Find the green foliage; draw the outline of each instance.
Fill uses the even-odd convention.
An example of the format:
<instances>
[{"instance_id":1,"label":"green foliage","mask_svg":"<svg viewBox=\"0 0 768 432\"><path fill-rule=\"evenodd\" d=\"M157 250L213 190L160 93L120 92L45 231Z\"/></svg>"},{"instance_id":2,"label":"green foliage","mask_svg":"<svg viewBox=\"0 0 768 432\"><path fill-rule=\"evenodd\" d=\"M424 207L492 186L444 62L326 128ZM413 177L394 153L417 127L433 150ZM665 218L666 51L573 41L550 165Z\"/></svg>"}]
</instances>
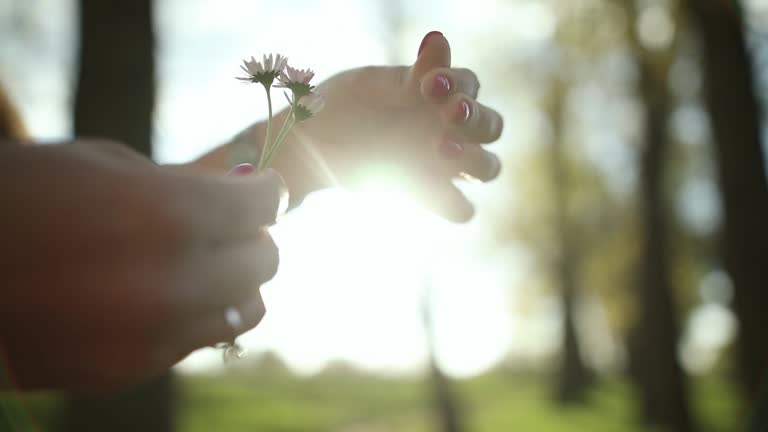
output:
<instances>
[{"instance_id":1,"label":"green foliage","mask_svg":"<svg viewBox=\"0 0 768 432\"><path fill-rule=\"evenodd\" d=\"M380 431L423 432L434 430L427 382L420 376L384 377L363 373L338 365L312 377L299 377L280 367L239 368L219 375L192 375L180 377L178 431L183 432L217 431L222 432L262 431L287 432L313 431L374 432ZM636 401L628 383L619 379L605 379L591 391L586 405L563 407L550 400L550 377L538 372L525 372L500 369L475 378L455 382L456 390L463 404L464 422L470 432L528 431L651 432L658 430L637 425ZM692 387L694 404L704 432L723 432L738 430L739 409L735 389L725 379L713 376L694 380ZM20 401L42 431L54 431L59 412L60 400L47 394L22 397Z\"/></svg>"}]
</instances>

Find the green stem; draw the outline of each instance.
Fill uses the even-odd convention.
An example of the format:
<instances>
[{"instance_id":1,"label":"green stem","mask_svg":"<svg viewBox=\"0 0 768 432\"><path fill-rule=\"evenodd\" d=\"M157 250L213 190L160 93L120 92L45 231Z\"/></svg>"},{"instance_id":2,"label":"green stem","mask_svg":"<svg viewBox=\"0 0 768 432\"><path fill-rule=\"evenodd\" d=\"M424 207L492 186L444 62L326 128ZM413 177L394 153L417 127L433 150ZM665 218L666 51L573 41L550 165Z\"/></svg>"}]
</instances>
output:
<instances>
[{"instance_id":1,"label":"green stem","mask_svg":"<svg viewBox=\"0 0 768 432\"><path fill-rule=\"evenodd\" d=\"M261 162L260 160L259 169L267 168L271 160L271 156L282 143L285 138L285 136L292 125L288 127L288 125L294 117L295 101L291 103L291 108L288 113L279 132L275 141L271 147L267 150L266 150L261 154L266 158Z\"/></svg>"},{"instance_id":2,"label":"green stem","mask_svg":"<svg viewBox=\"0 0 768 432\"><path fill-rule=\"evenodd\" d=\"M293 117L294 108L292 106L287 115L279 132L276 141L276 145L278 141L285 133L287 133L286 128L288 124ZM274 151L275 145L270 150L270 154Z\"/></svg>"},{"instance_id":3,"label":"green stem","mask_svg":"<svg viewBox=\"0 0 768 432\"><path fill-rule=\"evenodd\" d=\"M268 116L266 133L264 142L259 160L257 167L259 171L265 167L266 155L267 153L271 153L270 139L271 131L272 113L272 109L271 94L269 86L264 86L267 95L268 107Z\"/></svg>"},{"instance_id":4,"label":"green stem","mask_svg":"<svg viewBox=\"0 0 768 432\"><path fill-rule=\"evenodd\" d=\"M265 167L268 167L271 163L283 141L284 141L293 125L296 123L291 110L290 116L288 120L284 125L280 132L279 136L276 140L275 144L270 150L265 163Z\"/></svg>"}]
</instances>

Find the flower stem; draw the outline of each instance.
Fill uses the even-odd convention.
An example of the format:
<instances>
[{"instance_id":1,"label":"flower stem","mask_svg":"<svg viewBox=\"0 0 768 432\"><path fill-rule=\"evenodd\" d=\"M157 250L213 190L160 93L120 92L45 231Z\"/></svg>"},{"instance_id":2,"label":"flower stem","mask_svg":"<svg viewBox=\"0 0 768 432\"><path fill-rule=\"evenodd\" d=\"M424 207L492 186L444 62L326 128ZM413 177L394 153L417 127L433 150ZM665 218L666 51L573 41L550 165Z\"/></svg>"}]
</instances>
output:
<instances>
[{"instance_id":1,"label":"flower stem","mask_svg":"<svg viewBox=\"0 0 768 432\"><path fill-rule=\"evenodd\" d=\"M271 125L272 121L272 109L271 94L269 86L265 85L264 86L267 95L268 107L268 113L267 126L264 143L262 149L259 161L257 168L259 171L266 168L266 155L272 152L272 148L274 145L270 146Z\"/></svg>"},{"instance_id":2,"label":"flower stem","mask_svg":"<svg viewBox=\"0 0 768 432\"><path fill-rule=\"evenodd\" d=\"M267 168L271 162L272 156L284 140L293 123L295 107L295 96L293 101L288 100L291 105L291 107L275 140L272 146L261 155L265 156L265 160L261 161L259 167L260 169Z\"/></svg>"},{"instance_id":3,"label":"flower stem","mask_svg":"<svg viewBox=\"0 0 768 432\"><path fill-rule=\"evenodd\" d=\"M295 120L291 109L289 117L284 124L281 130L276 139L275 144L270 150L265 163L265 167L270 165L277 152L277 151L286 137L287 137L288 133L295 123Z\"/></svg>"}]
</instances>

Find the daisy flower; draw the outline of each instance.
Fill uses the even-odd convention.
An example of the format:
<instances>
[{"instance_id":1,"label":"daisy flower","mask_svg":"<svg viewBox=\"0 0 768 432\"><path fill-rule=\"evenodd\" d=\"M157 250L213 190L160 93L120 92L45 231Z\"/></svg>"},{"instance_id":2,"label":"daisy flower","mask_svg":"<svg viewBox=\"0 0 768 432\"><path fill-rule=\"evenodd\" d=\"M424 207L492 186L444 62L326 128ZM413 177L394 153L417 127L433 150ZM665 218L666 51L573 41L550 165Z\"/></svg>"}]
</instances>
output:
<instances>
[{"instance_id":1,"label":"daisy flower","mask_svg":"<svg viewBox=\"0 0 768 432\"><path fill-rule=\"evenodd\" d=\"M314 72L310 69L300 69L291 67L286 65L285 69L281 73L278 78L279 83L276 87L288 88L293 92L296 99L299 99L309 94L314 87L308 83L314 76Z\"/></svg>"},{"instance_id":2,"label":"daisy flower","mask_svg":"<svg viewBox=\"0 0 768 432\"><path fill-rule=\"evenodd\" d=\"M310 92L296 102L295 101L294 112L295 121L300 122L316 115L319 111L323 109L325 102L323 98L320 94L314 92Z\"/></svg>"},{"instance_id":3,"label":"daisy flower","mask_svg":"<svg viewBox=\"0 0 768 432\"><path fill-rule=\"evenodd\" d=\"M239 80L255 83L260 83L268 87L271 85L275 78L280 77L287 65L287 57L277 54L270 54L270 56L264 55L261 62L252 57L250 61L244 60L241 69L248 75L245 77L238 77Z\"/></svg>"}]
</instances>

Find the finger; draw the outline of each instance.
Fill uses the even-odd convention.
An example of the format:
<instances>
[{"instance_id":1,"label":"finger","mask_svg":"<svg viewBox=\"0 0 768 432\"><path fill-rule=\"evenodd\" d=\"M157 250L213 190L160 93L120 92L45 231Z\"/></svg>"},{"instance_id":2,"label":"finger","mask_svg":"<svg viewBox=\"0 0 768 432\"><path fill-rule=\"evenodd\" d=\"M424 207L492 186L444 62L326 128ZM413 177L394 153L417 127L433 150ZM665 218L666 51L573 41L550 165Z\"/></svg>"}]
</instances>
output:
<instances>
[{"instance_id":1,"label":"finger","mask_svg":"<svg viewBox=\"0 0 768 432\"><path fill-rule=\"evenodd\" d=\"M255 168L252 164L248 163L242 163L232 168L226 175L239 176L244 176L252 174L255 172Z\"/></svg>"},{"instance_id":2,"label":"finger","mask_svg":"<svg viewBox=\"0 0 768 432\"><path fill-rule=\"evenodd\" d=\"M214 345L221 342L228 342L257 326L265 316L266 310L261 294L257 292L246 300L234 306L240 315L241 322L238 328L233 328L231 324L227 319L227 312L225 308L213 311L206 315L192 319L179 325L170 335L170 339L179 349L183 356L196 349Z\"/></svg>"},{"instance_id":3,"label":"finger","mask_svg":"<svg viewBox=\"0 0 768 432\"><path fill-rule=\"evenodd\" d=\"M251 296L260 286L274 277L279 265L279 252L273 240L265 230L259 238L200 250L193 256L188 258L178 278L174 283L178 287L175 296L180 314L198 316L203 313L236 304Z\"/></svg>"},{"instance_id":4,"label":"finger","mask_svg":"<svg viewBox=\"0 0 768 432\"><path fill-rule=\"evenodd\" d=\"M421 79L420 89L421 93L427 100L440 101L451 94L462 93L467 95L474 99L477 97L480 86L478 79L475 73L468 69L436 68L426 73Z\"/></svg>"},{"instance_id":5,"label":"finger","mask_svg":"<svg viewBox=\"0 0 768 432\"><path fill-rule=\"evenodd\" d=\"M442 33L433 30L424 37L419 48L416 61L409 72L408 81L418 87L422 76L432 69L443 67L450 67L451 61L451 51L449 43Z\"/></svg>"},{"instance_id":6,"label":"finger","mask_svg":"<svg viewBox=\"0 0 768 432\"><path fill-rule=\"evenodd\" d=\"M503 119L498 112L481 104L466 94L456 93L448 98L440 107L440 117L447 130L448 136L459 142L490 143L496 141L500 136L503 129Z\"/></svg>"},{"instance_id":7,"label":"finger","mask_svg":"<svg viewBox=\"0 0 768 432\"><path fill-rule=\"evenodd\" d=\"M461 191L455 187L449 179L428 179L421 188L420 195L423 203L432 211L442 217L452 222L459 223L464 223L470 220L474 215L474 207L467 199Z\"/></svg>"},{"instance_id":8,"label":"finger","mask_svg":"<svg viewBox=\"0 0 768 432\"><path fill-rule=\"evenodd\" d=\"M194 175L187 174L179 175L182 184L177 187L181 190L177 202L183 214L182 220L184 232L190 233L192 237L206 241L230 241L258 235L264 226L272 225L280 212L287 205L287 189L281 176L274 170L268 169L258 174L241 177L230 176Z\"/></svg>"},{"instance_id":9,"label":"finger","mask_svg":"<svg viewBox=\"0 0 768 432\"><path fill-rule=\"evenodd\" d=\"M439 145L438 152L443 159L449 165L449 171L451 175L462 174L468 175L475 179L486 182L494 179L499 175L501 167L499 158L494 154L484 149L478 145L469 143L463 144L452 141L444 140Z\"/></svg>"},{"instance_id":10,"label":"finger","mask_svg":"<svg viewBox=\"0 0 768 432\"><path fill-rule=\"evenodd\" d=\"M86 150L93 156L104 156L115 157L121 159L136 161L148 164L152 162L149 158L134 150L126 145L118 142L105 139L79 139L70 145Z\"/></svg>"}]
</instances>

